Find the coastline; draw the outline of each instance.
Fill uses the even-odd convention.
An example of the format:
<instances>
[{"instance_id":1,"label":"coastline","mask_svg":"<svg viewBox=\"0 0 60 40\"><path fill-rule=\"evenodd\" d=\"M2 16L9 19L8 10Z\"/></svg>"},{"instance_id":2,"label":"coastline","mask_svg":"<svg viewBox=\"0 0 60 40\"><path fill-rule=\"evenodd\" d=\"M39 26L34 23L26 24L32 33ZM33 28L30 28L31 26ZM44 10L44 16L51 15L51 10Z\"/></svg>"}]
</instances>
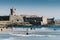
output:
<instances>
[{"instance_id":1,"label":"coastline","mask_svg":"<svg viewBox=\"0 0 60 40\"><path fill-rule=\"evenodd\" d=\"M8 30L9 31L13 31L13 29L19 29L24 28L22 29L27 28L33 29L38 28L49 28L60 27L60 26L50 25L48 26L44 25L46 26L42 25L44 26L8 26L0 27L0 32L6 32Z\"/></svg>"}]
</instances>

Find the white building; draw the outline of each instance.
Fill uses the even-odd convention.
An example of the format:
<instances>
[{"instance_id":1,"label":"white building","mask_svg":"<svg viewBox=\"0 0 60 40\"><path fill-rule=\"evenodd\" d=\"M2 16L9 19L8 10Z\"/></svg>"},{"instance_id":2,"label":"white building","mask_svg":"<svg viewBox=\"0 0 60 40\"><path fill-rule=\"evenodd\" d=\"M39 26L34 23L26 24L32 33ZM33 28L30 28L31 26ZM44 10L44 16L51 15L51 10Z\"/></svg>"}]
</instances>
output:
<instances>
[{"instance_id":1,"label":"white building","mask_svg":"<svg viewBox=\"0 0 60 40\"><path fill-rule=\"evenodd\" d=\"M47 25L47 18L43 16L42 17L41 25Z\"/></svg>"}]
</instances>

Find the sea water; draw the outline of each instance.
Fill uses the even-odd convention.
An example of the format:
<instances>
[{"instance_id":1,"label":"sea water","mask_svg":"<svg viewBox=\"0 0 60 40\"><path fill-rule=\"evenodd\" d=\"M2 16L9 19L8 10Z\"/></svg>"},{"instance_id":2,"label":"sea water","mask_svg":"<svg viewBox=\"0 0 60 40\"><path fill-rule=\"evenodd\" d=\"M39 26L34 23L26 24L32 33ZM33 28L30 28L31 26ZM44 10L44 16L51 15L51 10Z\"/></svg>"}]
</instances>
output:
<instances>
[{"instance_id":1,"label":"sea water","mask_svg":"<svg viewBox=\"0 0 60 40\"><path fill-rule=\"evenodd\" d=\"M60 40L60 26L42 26L44 27L40 26L33 26L31 27L14 27L12 31L8 32L9 31L5 32L0 32L0 40ZM28 35L25 34L28 32ZM31 30L31 28L32 28L32 29Z\"/></svg>"}]
</instances>

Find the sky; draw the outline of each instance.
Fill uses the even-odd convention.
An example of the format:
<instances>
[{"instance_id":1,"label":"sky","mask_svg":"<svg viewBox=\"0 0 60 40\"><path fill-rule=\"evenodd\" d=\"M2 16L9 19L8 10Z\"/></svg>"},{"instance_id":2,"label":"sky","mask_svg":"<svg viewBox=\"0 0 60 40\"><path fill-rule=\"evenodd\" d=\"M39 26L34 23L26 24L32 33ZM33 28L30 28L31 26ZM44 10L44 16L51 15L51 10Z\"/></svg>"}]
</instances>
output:
<instances>
[{"instance_id":1,"label":"sky","mask_svg":"<svg viewBox=\"0 0 60 40\"><path fill-rule=\"evenodd\" d=\"M42 16L46 16L47 18L51 17L49 18L54 17L56 18L54 19L60 19L60 0L0 0L0 15L9 15L10 13L10 8L16 8L16 14L19 15L23 14L32 15L34 14L41 17Z\"/></svg>"}]
</instances>

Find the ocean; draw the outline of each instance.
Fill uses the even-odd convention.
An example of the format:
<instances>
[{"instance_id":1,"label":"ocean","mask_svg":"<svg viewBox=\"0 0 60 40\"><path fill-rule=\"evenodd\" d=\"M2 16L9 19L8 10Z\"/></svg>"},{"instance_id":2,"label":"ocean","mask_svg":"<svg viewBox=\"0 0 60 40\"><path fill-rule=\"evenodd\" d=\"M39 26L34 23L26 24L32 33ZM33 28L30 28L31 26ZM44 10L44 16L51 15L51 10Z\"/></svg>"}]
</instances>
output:
<instances>
[{"instance_id":1,"label":"ocean","mask_svg":"<svg viewBox=\"0 0 60 40\"><path fill-rule=\"evenodd\" d=\"M17 27L13 27L12 30L8 31L8 30L5 32L0 32L0 40L60 40L60 26L37 26L25 27L21 27L15 26ZM29 34L26 34L27 33Z\"/></svg>"}]
</instances>

